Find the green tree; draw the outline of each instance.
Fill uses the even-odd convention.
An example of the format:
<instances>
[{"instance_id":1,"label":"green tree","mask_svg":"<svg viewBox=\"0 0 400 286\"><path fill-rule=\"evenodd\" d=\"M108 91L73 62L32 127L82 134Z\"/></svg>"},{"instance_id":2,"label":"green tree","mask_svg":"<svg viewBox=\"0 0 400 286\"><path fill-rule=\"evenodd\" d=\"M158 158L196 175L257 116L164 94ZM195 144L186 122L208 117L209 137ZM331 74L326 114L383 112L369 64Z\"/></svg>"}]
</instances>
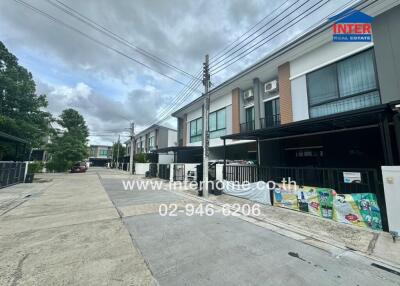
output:
<instances>
[{"instance_id":1,"label":"green tree","mask_svg":"<svg viewBox=\"0 0 400 286\"><path fill-rule=\"evenodd\" d=\"M68 170L73 164L87 158L88 154L88 149L87 145L89 132L84 119L75 109L65 109L56 122L61 126L61 129L53 131L51 142L48 146L48 150L51 158L47 166L49 170L60 172Z\"/></svg>"},{"instance_id":2,"label":"green tree","mask_svg":"<svg viewBox=\"0 0 400 286\"><path fill-rule=\"evenodd\" d=\"M120 143L119 144L118 142L113 144L113 155L112 157L114 162L116 162L117 161L118 153L118 145L119 147L119 156L118 161L120 162L122 162L123 157L126 155L126 147Z\"/></svg>"},{"instance_id":3,"label":"green tree","mask_svg":"<svg viewBox=\"0 0 400 286\"><path fill-rule=\"evenodd\" d=\"M18 60L12 53L11 54L0 40L0 130L7 133L30 141L33 147L39 147L44 143L44 139L48 134L51 117L50 113L44 111L48 104L46 95L36 95L36 86L31 73L26 69L18 64ZM14 151L15 145L2 144L0 147L0 159L7 159Z\"/></svg>"}]
</instances>

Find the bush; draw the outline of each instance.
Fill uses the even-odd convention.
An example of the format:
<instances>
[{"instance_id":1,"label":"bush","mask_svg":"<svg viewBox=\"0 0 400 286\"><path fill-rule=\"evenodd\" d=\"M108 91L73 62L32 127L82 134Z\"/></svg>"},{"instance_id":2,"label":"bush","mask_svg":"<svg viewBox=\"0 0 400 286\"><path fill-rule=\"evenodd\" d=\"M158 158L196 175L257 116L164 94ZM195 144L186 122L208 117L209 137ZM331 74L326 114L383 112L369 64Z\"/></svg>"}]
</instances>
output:
<instances>
[{"instance_id":1,"label":"bush","mask_svg":"<svg viewBox=\"0 0 400 286\"><path fill-rule=\"evenodd\" d=\"M147 155L144 153L139 153L141 154L136 154L134 157L134 162L139 163L147 163L148 161Z\"/></svg>"},{"instance_id":2,"label":"bush","mask_svg":"<svg viewBox=\"0 0 400 286\"><path fill-rule=\"evenodd\" d=\"M28 168L28 173L30 173L30 174L42 172L43 166L44 168L44 163L40 161L34 161L33 163L29 163Z\"/></svg>"},{"instance_id":3,"label":"bush","mask_svg":"<svg viewBox=\"0 0 400 286\"><path fill-rule=\"evenodd\" d=\"M72 167L73 163L65 160L56 160L58 161L51 159L46 165L47 170L50 172L65 172L69 170Z\"/></svg>"}]
</instances>

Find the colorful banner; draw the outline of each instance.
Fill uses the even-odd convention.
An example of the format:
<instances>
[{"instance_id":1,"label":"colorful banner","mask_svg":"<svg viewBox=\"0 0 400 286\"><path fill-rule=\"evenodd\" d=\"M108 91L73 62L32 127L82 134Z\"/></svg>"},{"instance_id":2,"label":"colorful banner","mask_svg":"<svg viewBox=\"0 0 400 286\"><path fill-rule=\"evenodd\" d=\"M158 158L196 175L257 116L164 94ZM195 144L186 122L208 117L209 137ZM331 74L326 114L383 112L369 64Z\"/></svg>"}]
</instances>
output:
<instances>
[{"instance_id":1,"label":"colorful banner","mask_svg":"<svg viewBox=\"0 0 400 286\"><path fill-rule=\"evenodd\" d=\"M282 207L309 213L313 215L329 219L333 219L338 222L351 224L363 227L367 227L378 230L382 229L381 217L375 194L370 193L354 194L348 194L338 195L333 189L303 186L297 189L288 189L278 188L274 190L274 206Z\"/></svg>"},{"instance_id":2,"label":"colorful banner","mask_svg":"<svg viewBox=\"0 0 400 286\"><path fill-rule=\"evenodd\" d=\"M381 218L380 211L375 194L369 193L361 193L359 194L339 194L335 196L334 203L334 220L344 223L356 225L362 227L369 227L373 229L380 230L382 229L382 222Z\"/></svg>"}]
</instances>

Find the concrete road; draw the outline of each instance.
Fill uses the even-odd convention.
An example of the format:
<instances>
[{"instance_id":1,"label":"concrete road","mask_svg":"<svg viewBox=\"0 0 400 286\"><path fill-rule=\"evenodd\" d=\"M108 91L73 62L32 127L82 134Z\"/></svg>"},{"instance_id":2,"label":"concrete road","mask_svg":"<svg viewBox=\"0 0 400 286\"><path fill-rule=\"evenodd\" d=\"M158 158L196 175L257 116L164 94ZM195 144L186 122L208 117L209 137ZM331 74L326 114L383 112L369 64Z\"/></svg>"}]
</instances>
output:
<instances>
[{"instance_id":1,"label":"concrete road","mask_svg":"<svg viewBox=\"0 0 400 286\"><path fill-rule=\"evenodd\" d=\"M159 216L159 204L177 204L181 209L188 204L198 205L203 203L196 198L183 193L149 189L124 191L122 181L135 178L119 171L92 168L87 174L69 174L45 175L41 183L23 184L0 190L0 285L200 285L400 285L400 275L372 266L373 261L348 251L342 250L313 241L299 240L299 235L288 231L272 231L256 221L240 217L225 216L218 212L212 216L190 216L180 213L175 217Z\"/></svg>"},{"instance_id":2,"label":"concrete road","mask_svg":"<svg viewBox=\"0 0 400 286\"><path fill-rule=\"evenodd\" d=\"M355 285L400 285L400 275L372 266L373 261L348 251L340 250L315 243L315 247L297 240L295 235L282 235L237 217L225 216L220 213L210 216L190 216L180 213L175 217L159 216L158 207L160 203L170 204L175 202L181 206L187 203L200 204L195 198L182 197L178 194L160 190L139 190L125 191L121 182L124 177L120 175L111 176L107 171L101 170L99 174L104 187L115 206L119 211L136 247L140 250L152 273L160 285Z\"/></svg>"}]
</instances>

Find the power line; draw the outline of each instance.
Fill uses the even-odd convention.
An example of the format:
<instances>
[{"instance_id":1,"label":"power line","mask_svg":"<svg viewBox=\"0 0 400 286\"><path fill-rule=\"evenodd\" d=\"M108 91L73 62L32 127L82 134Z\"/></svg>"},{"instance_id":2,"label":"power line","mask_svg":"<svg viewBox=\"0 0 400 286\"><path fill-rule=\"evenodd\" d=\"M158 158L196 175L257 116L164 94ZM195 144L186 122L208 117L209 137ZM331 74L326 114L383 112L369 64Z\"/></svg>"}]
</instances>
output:
<instances>
[{"instance_id":1,"label":"power line","mask_svg":"<svg viewBox=\"0 0 400 286\"><path fill-rule=\"evenodd\" d=\"M22 0L13 0L19 4L23 5L39 14L40 14L50 19L50 20L70 29L91 40L102 46L111 50L118 54L127 58L163 76L180 84L184 86L188 86L186 84L181 81L174 78L168 75L158 71L149 66L150 65L145 64L130 56L113 47L110 46L101 41L94 38L89 35L66 23L35 7L27 3Z\"/></svg>"},{"instance_id":2,"label":"power line","mask_svg":"<svg viewBox=\"0 0 400 286\"><path fill-rule=\"evenodd\" d=\"M216 69L220 67L220 66L224 64L223 62L227 60L230 57L234 55L238 52L244 48L246 48L246 45L250 44L258 38L262 36L276 26L282 22L288 17L297 12L298 12L300 11L298 10L311 1L312 0L306 0L297 7L294 6L291 7L287 10L290 10L290 8L294 7L294 10L285 15L286 10L282 12L275 18L268 22L258 30L247 37L245 38L247 39L254 35L260 30L266 27L267 27L267 28L257 35L247 43L239 48L235 49L233 49L237 47L241 45L240 44L236 45L230 49L227 53L230 52L226 57L220 60L213 64L211 69ZM268 27L267 26L267 25L271 24L274 20L279 20ZM296 0L295 4L299 2L301 0ZM279 18L280 16L284 16L280 19Z\"/></svg>"},{"instance_id":3,"label":"power line","mask_svg":"<svg viewBox=\"0 0 400 286\"><path fill-rule=\"evenodd\" d=\"M214 57L211 57L210 64L212 64L223 56L229 51L223 54L222 53L232 45L238 41L248 33L260 24L265 20L272 16L274 13L284 6L290 2L290 0L287 0L278 7L265 16L244 33L241 35L235 40L229 44L219 52ZM258 32L258 31L264 27L266 26L264 25L259 29L254 32L240 42L242 43L251 36ZM299 1L301 0L297 0L296 3ZM237 46L236 44L235 47Z\"/></svg>"},{"instance_id":4,"label":"power line","mask_svg":"<svg viewBox=\"0 0 400 286\"><path fill-rule=\"evenodd\" d=\"M64 3L58 0L54 0L58 3L55 3L51 0L44 0L53 6L59 9L78 20L88 25L94 29L100 32L117 41L122 44L131 48L137 52L153 60L154 61L159 63L183 74L184 75L196 80L200 80L200 79L174 65L169 63L157 56L152 54L144 49L141 48L112 31L105 27L101 25Z\"/></svg>"},{"instance_id":5,"label":"power line","mask_svg":"<svg viewBox=\"0 0 400 286\"><path fill-rule=\"evenodd\" d=\"M230 59L217 69L213 71L212 75L214 75L221 71L225 69L239 60L248 55L259 48L278 36L299 22L319 9L326 4L332 0L324 0L319 6L314 9L311 10L299 19L296 21L292 23L291 22L296 19L296 18L290 21L291 24L281 31L278 30L282 28L282 27L270 34L266 37L254 44L253 45L236 56ZM279 32L272 37L271 37L275 32Z\"/></svg>"}]
</instances>

